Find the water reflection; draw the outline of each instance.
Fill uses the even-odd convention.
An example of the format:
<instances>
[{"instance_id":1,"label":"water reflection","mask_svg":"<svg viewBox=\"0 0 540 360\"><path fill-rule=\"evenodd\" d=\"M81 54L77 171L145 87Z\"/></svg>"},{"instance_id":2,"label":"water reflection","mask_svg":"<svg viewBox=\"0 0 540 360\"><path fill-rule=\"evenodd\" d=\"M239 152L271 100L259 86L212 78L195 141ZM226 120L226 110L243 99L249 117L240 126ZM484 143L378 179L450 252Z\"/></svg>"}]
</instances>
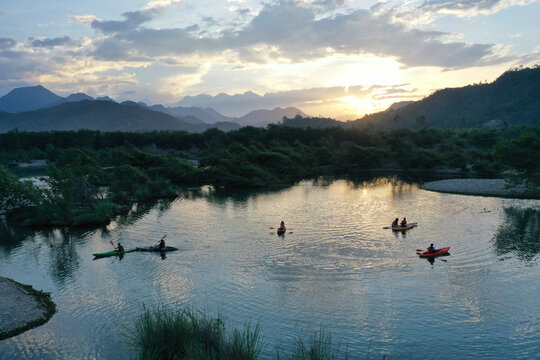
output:
<instances>
[{"instance_id":1,"label":"water reflection","mask_svg":"<svg viewBox=\"0 0 540 360\"><path fill-rule=\"evenodd\" d=\"M530 263L540 251L540 243L539 239L540 225L540 209L529 208L523 209L514 207L504 208L505 221L497 230L494 236L493 241L495 253L500 256L510 253L513 253L519 259Z\"/></svg>"},{"instance_id":2,"label":"water reflection","mask_svg":"<svg viewBox=\"0 0 540 360\"><path fill-rule=\"evenodd\" d=\"M32 235L35 231L28 229L15 227L10 225L5 221L0 221L0 250L4 251L8 256L11 251L22 245L22 241L27 237Z\"/></svg>"},{"instance_id":3,"label":"water reflection","mask_svg":"<svg viewBox=\"0 0 540 360\"><path fill-rule=\"evenodd\" d=\"M134 203L131 208L127 213L119 215L105 228L108 230L113 230L120 226L127 226L133 224L153 210L157 210L159 215L169 210L174 199L160 199L156 200L137 203Z\"/></svg>"},{"instance_id":4,"label":"water reflection","mask_svg":"<svg viewBox=\"0 0 540 360\"><path fill-rule=\"evenodd\" d=\"M306 188L324 188L336 186L336 181L343 180L343 191L355 191L359 189L364 189L367 191L370 189L391 185L391 195L396 198L411 194L419 189L419 185L422 181L420 178L396 176L374 176L371 174L362 174L343 178L331 176L323 176L309 180L304 180L298 183L308 185ZM184 190L180 195L180 199L204 199L214 204L218 204L225 205L232 200L235 203L245 203L264 195L279 194L290 190L291 186L259 189L241 189L215 188L211 186L205 186L198 188L192 188Z\"/></svg>"},{"instance_id":5,"label":"water reflection","mask_svg":"<svg viewBox=\"0 0 540 360\"><path fill-rule=\"evenodd\" d=\"M180 195L180 199L187 199L191 200L198 199L204 199L213 204L225 205L231 200L237 203L245 203L262 195L277 194L289 188L282 188L278 187L274 188L256 189L240 189L216 188L209 186L204 186L199 188L192 188L184 190Z\"/></svg>"},{"instance_id":6,"label":"water reflection","mask_svg":"<svg viewBox=\"0 0 540 360\"><path fill-rule=\"evenodd\" d=\"M441 255L437 257L427 257L423 259L426 259L432 266L437 261L447 262L447 260L442 257L449 256L450 256L450 253L446 253L446 254Z\"/></svg>"}]
</instances>

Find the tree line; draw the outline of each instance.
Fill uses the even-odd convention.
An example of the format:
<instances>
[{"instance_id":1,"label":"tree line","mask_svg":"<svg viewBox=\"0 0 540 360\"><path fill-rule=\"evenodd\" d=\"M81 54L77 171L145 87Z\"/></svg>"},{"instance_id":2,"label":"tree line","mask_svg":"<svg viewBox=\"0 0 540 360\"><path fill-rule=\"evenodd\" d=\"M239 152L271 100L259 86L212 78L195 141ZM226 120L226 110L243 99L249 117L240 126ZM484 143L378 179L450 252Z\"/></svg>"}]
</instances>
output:
<instances>
[{"instance_id":1,"label":"tree line","mask_svg":"<svg viewBox=\"0 0 540 360\"><path fill-rule=\"evenodd\" d=\"M175 197L178 187L205 185L233 187L257 187L284 186L304 178L327 174L348 174L376 168L384 168L390 171L418 169L429 171L445 167L461 169L464 173L475 172L486 177L498 177L504 174L514 183L523 183L537 191L540 187L540 128L534 127L455 129L423 128L415 131L411 130L377 131L368 127L362 129L350 128L303 129L284 126L270 125L267 129L248 127L229 132L212 129L200 134L174 131L160 131L136 133L90 131L26 132L13 131L0 136L0 215L27 225L77 225L106 223L114 214L127 210L133 202L162 197ZM8 171L11 166L33 159L44 159L48 160L46 186L40 190L30 183L22 182Z\"/></svg>"}]
</instances>

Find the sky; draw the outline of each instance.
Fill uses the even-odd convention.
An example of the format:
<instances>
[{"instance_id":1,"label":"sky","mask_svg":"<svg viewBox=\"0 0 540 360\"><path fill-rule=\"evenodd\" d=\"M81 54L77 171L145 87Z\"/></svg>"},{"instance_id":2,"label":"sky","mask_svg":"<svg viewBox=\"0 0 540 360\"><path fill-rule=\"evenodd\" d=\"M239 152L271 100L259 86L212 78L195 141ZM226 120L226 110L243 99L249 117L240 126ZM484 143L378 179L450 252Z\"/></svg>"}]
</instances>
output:
<instances>
[{"instance_id":1,"label":"sky","mask_svg":"<svg viewBox=\"0 0 540 360\"><path fill-rule=\"evenodd\" d=\"M492 81L509 68L540 64L540 0L406 0L402 1L336 0L220 0L53 0L0 0L0 97L15 87L41 85L63 97L80 91L92 96L109 96L119 101L130 100L154 104L193 106L210 106L228 116L240 116L253 109L295 106L310 115L348 120L385 109L394 102L418 100L439 89Z\"/></svg>"}]
</instances>

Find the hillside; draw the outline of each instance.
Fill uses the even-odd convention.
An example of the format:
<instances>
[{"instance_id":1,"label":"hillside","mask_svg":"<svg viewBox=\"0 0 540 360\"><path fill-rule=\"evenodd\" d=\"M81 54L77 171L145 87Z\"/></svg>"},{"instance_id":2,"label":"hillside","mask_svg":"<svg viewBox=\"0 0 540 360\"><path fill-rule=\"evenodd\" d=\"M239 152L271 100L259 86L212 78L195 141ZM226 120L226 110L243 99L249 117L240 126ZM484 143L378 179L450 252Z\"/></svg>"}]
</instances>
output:
<instances>
[{"instance_id":1,"label":"hillside","mask_svg":"<svg viewBox=\"0 0 540 360\"><path fill-rule=\"evenodd\" d=\"M370 123L377 128L385 129L406 127L411 128L424 126L456 128L457 127L476 127L486 125L486 123L497 124L504 126L529 125L540 125L540 99L538 95L540 91L540 67L513 69L504 73L492 83L471 85L459 88L449 88L437 91L428 97L396 109L390 109L386 111L369 115L355 122L356 125L363 125Z\"/></svg>"},{"instance_id":2,"label":"hillside","mask_svg":"<svg viewBox=\"0 0 540 360\"><path fill-rule=\"evenodd\" d=\"M200 124L193 124L178 118L138 106L124 105L109 101L81 101L65 103L54 107L34 111L12 114L0 111L0 132L6 132L16 128L21 131L79 130L84 129L107 131L140 131L163 130L183 130L193 132L201 132L214 127L227 131L237 129L240 125L229 123L219 123L214 125Z\"/></svg>"}]
</instances>

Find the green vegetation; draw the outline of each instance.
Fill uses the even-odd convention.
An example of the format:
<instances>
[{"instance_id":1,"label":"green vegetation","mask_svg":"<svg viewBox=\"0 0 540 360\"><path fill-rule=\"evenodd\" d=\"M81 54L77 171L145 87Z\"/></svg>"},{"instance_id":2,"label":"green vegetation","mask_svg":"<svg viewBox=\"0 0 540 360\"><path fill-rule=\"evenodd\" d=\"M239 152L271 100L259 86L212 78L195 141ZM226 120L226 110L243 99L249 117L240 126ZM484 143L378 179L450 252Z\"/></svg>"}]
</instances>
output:
<instances>
[{"instance_id":1,"label":"green vegetation","mask_svg":"<svg viewBox=\"0 0 540 360\"><path fill-rule=\"evenodd\" d=\"M221 317L212 318L189 309L182 309L177 311L161 308L153 312L146 310L128 334L132 345L139 358L144 360L161 359L240 360L250 360L261 359L260 354L264 346L261 342L258 325L253 330L248 323L242 331L235 329L229 334ZM312 338L307 346L301 339L297 339L295 347L289 352L277 348L276 353L276 359L309 360L331 360L340 358L339 347L335 350L330 336L322 330ZM347 359L349 355L345 353L342 358Z\"/></svg>"},{"instance_id":2,"label":"green vegetation","mask_svg":"<svg viewBox=\"0 0 540 360\"><path fill-rule=\"evenodd\" d=\"M139 354L141 359L228 359L249 360L258 359L261 348L259 341L259 330L257 326L252 330L247 325L243 333L235 330L228 338L223 321L219 318L210 318L188 309L183 309L179 311L169 311L165 309L160 309L152 313L147 310L137 322L131 334L132 344Z\"/></svg>"},{"instance_id":3,"label":"green vegetation","mask_svg":"<svg viewBox=\"0 0 540 360\"><path fill-rule=\"evenodd\" d=\"M226 133L213 128L201 134L169 131L141 133L105 133L94 131L25 133L15 132L0 135L0 189L0 215L23 225L92 225L106 223L113 216L130 208L133 203L154 198L175 197L178 189L185 186L213 185L217 187L246 187L257 188L288 185L303 178L324 175L338 175L355 174L376 169L387 171L422 171L431 172L458 171L465 175L474 172L475 176L498 177L504 174L515 184L523 184L536 191L540 190L540 127L530 127L455 129L435 129L376 131L370 127L345 129L338 127L324 129L300 128L272 125L265 129L248 127ZM38 189L27 182L23 183L5 169L31 158L48 160L46 189Z\"/></svg>"}]
</instances>

